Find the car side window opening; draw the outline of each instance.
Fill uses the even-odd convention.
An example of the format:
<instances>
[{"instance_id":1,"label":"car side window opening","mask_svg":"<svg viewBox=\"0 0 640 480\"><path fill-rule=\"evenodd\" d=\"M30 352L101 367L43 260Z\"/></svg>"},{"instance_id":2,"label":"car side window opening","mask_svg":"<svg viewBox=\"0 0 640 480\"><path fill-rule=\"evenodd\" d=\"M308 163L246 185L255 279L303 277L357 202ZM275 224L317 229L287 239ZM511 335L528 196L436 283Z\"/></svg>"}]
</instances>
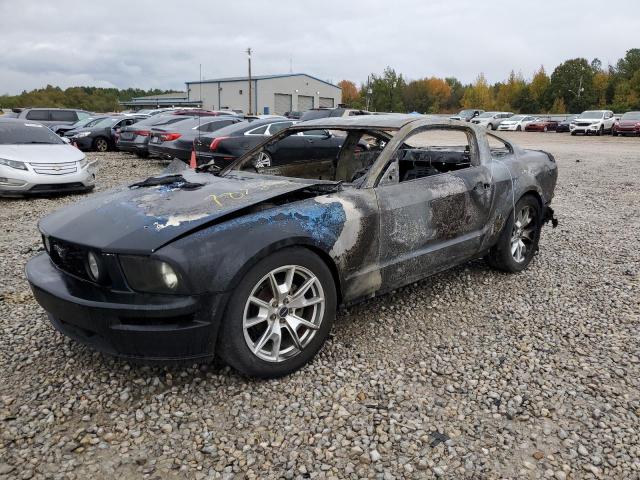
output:
<instances>
[{"instance_id":1,"label":"car side window opening","mask_svg":"<svg viewBox=\"0 0 640 480\"><path fill-rule=\"evenodd\" d=\"M475 136L471 130L463 128L442 128L426 127L410 134L396 151L391 159L398 164L398 176L399 182L405 182L452 171L468 168L479 163Z\"/></svg>"},{"instance_id":2,"label":"car side window opening","mask_svg":"<svg viewBox=\"0 0 640 480\"><path fill-rule=\"evenodd\" d=\"M246 135L265 135L268 127L268 125L265 125L254 129L247 132L246 131Z\"/></svg>"},{"instance_id":3,"label":"car side window opening","mask_svg":"<svg viewBox=\"0 0 640 480\"><path fill-rule=\"evenodd\" d=\"M280 123L275 123L270 125L268 131L269 129L269 135L273 135L291 126L293 122L282 122Z\"/></svg>"},{"instance_id":4,"label":"car side window opening","mask_svg":"<svg viewBox=\"0 0 640 480\"><path fill-rule=\"evenodd\" d=\"M498 137L488 133L486 137L487 139L490 151L493 157L503 157L512 153L513 153L513 149L511 145L507 142L503 140Z\"/></svg>"},{"instance_id":5,"label":"car side window opening","mask_svg":"<svg viewBox=\"0 0 640 480\"><path fill-rule=\"evenodd\" d=\"M49 120L49 111L47 110L32 110L27 113L26 118L26 119L31 120L45 121Z\"/></svg>"}]
</instances>

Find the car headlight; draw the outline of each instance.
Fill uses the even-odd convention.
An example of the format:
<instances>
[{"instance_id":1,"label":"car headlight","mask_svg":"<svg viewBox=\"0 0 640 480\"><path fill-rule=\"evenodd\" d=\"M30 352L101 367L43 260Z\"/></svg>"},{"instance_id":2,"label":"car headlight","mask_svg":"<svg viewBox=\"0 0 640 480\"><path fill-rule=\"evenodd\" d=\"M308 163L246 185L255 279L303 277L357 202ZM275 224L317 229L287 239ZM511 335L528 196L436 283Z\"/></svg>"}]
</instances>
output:
<instances>
[{"instance_id":1,"label":"car headlight","mask_svg":"<svg viewBox=\"0 0 640 480\"><path fill-rule=\"evenodd\" d=\"M152 259L147 257L128 255L121 255L119 258L127 281L130 287L134 290L153 293L181 293L184 287L184 283L179 274L171 265L164 261Z\"/></svg>"},{"instance_id":2,"label":"car headlight","mask_svg":"<svg viewBox=\"0 0 640 480\"><path fill-rule=\"evenodd\" d=\"M84 158L78 162L79 168L82 169L86 167L88 163L88 161L85 156L85 158Z\"/></svg>"},{"instance_id":3,"label":"car headlight","mask_svg":"<svg viewBox=\"0 0 640 480\"><path fill-rule=\"evenodd\" d=\"M12 168L26 171L28 170L24 162L17 161L0 158L0 165L2 165L7 166Z\"/></svg>"},{"instance_id":4,"label":"car headlight","mask_svg":"<svg viewBox=\"0 0 640 480\"><path fill-rule=\"evenodd\" d=\"M74 137L78 138L82 138L90 135L92 133L88 131L84 131L86 132L80 132L74 135Z\"/></svg>"},{"instance_id":5,"label":"car headlight","mask_svg":"<svg viewBox=\"0 0 640 480\"><path fill-rule=\"evenodd\" d=\"M103 273L103 269L100 258L95 252L89 251L87 255L86 268L88 274L93 281L97 282L101 280Z\"/></svg>"}]
</instances>

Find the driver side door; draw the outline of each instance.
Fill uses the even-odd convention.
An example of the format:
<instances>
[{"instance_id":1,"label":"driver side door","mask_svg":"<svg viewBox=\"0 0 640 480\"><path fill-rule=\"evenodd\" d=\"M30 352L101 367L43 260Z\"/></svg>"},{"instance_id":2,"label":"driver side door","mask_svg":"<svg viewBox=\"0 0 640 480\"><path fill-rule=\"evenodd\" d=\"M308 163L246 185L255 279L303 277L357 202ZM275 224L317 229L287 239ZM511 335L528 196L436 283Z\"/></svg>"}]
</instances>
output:
<instances>
[{"instance_id":1,"label":"driver side door","mask_svg":"<svg viewBox=\"0 0 640 480\"><path fill-rule=\"evenodd\" d=\"M397 156L389 168L396 173L395 178L384 181L375 187L380 210L380 265L385 290L394 289L443 270L472 257L480 251L485 224L489 218L493 188L489 168L481 162L474 131L461 127L454 129L469 141L468 163L463 149L452 152L442 152L441 159L447 159L441 168L456 168L443 172L428 169L428 162L423 166L411 160L402 160ZM446 165L456 154L462 159L459 165ZM436 137L440 133L437 128L428 128ZM420 153L423 157L434 160L428 153Z\"/></svg>"}]
</instances>

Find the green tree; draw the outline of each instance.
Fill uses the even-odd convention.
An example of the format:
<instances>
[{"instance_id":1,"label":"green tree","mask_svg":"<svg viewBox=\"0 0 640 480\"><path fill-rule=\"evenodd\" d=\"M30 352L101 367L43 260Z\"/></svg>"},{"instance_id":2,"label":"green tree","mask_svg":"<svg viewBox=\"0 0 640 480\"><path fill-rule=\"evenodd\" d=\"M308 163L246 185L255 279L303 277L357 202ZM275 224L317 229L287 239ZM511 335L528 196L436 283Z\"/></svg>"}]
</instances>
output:
<instances>
[{"instance_id":1,"label":"green tree","mask_svg":"<svg viewBox=\"0 0 640 480\"><path fill-rule=\"evenodd\" d=\"M477 78L473 85L470 86L466 89L461 102L463 108L478 108L486 110L492 110L494 103L492 91L488 84L483 72Z\"/></svg>"},{"instance_id":2,"label":"green tree","mask_svg":"<svg viewBox=\"0 0 640 480\"><path fill-rule=\"evenodd\" d=\"M535 104L533 109L528 112L542 112L548 109L550 102L550 80L543 66L541 66L539 70L535 73L529 86L530 90L531 99Z\"/></svg>"},{"instance_id":3,"label":"green tree","mask_svg":"<svg viewBox=\"0 0 640 480\"><path fill-rule=\"evenodd\" d=\"M628 80L632 78L635 73L640 70L640 48L635 48L627 51L624 57L617 62L616 69L617 73L620 77Z\"/></svg>"},{"instance_id":4,"label":"green tree","mask_svg":"<svg viewBox=\"0 0 640 480\"><path fill-rule=\"evenodd\" d=\"M403 101L402 94L405 86L405 82L402 76L397 74L391 67L387 67L381 76L371 75L371 81L370 85L371 93L371 99L370 108L375 111L392 112L402 112L406 111Z\"/></svg>"},{"instance_id":5,"label":"green tree","mask_svg":"<svg viewBox=\"0 0 640 480\"><path fill-rule=\"evenodd\" d=\"M581 112L594 105L595 99L593 84L594 71L588 61L582 58L568 60L557 66L551 76L550 83L550 87L554 101L558 99L562 99L570 112Z\"/></svg>"},{"instance_id":6,"label":"green tree","mask_svg":"<svg viewBox=\"0 0 640 480\"><path fill-rule=\"evenodd\" d=\"M457 112L461 105L461 101L465 91L465 88L462 84L457 78L453 77L448 77L444 80L449 86L451 90L451 94L449 99L443 107L446 111L450 113Z\"/></svg>"}]
</instances>

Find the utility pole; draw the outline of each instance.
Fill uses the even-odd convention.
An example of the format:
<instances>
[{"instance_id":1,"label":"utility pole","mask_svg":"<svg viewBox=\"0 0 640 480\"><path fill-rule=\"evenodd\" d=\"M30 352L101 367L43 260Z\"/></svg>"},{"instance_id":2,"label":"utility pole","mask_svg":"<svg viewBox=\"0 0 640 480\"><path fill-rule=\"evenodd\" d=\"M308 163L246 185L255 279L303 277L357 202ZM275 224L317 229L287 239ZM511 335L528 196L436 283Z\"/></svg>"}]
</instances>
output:
<instances>
[{"instance_id":1,"label":"utility pole","mask_svg":"<svg viewBox=\"0 0 640 480\"><path fill-rule=\"evenodd\" d=\"M249 98L249 110L248 114L251 115L253 114L252 109L252 83L251 62L251 49L250 47L245 51L248 55L248 78L249 86L248 90Z\"/></svg>"}]
</instances>

